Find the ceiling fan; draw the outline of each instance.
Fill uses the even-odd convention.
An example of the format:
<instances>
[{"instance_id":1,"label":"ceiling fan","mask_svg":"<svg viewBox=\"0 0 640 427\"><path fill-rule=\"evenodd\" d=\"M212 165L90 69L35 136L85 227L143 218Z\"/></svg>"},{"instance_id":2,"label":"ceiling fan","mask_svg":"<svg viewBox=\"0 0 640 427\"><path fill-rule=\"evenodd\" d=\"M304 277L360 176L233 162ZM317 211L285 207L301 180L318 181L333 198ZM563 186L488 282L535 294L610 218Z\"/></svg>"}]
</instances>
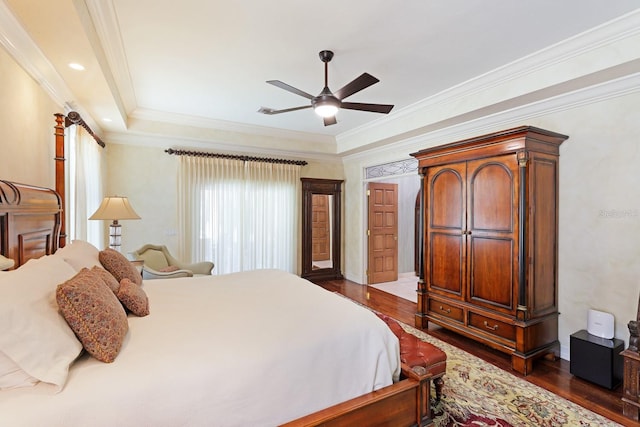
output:
<instances>
[{"instance_id":1,"label":"ceiling fan","mask_svg":"<svg viewBox=\"0 0 640 427\"><path fill-rule=\"evenodd\" d=\"M343 102L344 99L380 81L368 73L364 73L334 93L332 93L328 87L328 64L333 57L334 53L328 50L319 51L319 56L325 67L325 75L324 88L319 95L314 96L278 80L269 80L268 83L298 95L305 97L311 101L309 105L302 106L278 110L266 107L261 107L258 112L269 115L277 114L311 108L319 115L323 118L325 126L332 125L337 123L335 115L340 108L388 114L394 106L386 104L373 104L365 103Z\"/></svg>"}]
</instances>

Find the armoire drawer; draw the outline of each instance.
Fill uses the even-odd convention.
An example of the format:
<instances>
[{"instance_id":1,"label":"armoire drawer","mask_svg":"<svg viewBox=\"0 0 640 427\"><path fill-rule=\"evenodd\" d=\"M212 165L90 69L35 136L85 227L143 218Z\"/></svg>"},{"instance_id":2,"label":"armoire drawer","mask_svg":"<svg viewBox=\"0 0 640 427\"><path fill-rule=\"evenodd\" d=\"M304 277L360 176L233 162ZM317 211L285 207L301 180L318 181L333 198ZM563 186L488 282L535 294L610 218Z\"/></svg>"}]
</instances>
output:
<instances>
[{"instance_id":1,"label":"armoire drawer","mask_svg":"<svg viewBox=\"0 0 640 427\"><path fill-rule=\"evenodd\" d=\"M455 305L450 304L434 299L429 298L428 305L428 309L429 313L440 316L446 317L461 323L464 321L464 314L462 308Z\"/></svg>"},{"instance_id":2,"label":"armoire drawer","mask_svg":"<svg viewBox=\"0 0 640 427\"><path fill-rule=\"evenodd\" d=\"M513 325L490 318L476 313L470 312L469 315L469 326L490 334L515 342L516 336L516 329Z\"/></svg>"}]
</instances>

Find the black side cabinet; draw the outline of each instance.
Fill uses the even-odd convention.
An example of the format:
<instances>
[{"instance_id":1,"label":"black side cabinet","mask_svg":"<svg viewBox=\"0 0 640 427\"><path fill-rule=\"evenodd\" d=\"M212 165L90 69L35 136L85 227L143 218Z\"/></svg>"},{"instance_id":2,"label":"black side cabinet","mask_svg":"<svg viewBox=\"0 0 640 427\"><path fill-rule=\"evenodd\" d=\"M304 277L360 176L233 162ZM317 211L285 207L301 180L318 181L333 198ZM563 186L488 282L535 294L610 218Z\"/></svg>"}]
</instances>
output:
<instances>
[{"instance_id":1,"label":"black side cabinet","mask_svg":"<svg viewBox=\"0 0 640 427\"><path fill-rule=\"evenodd\" d=\"M580 330L570 336L570 370L571 374L612 390L621 384L623 375L623 358L620 354L624 349L624 341L616 338L610 339L601 338L590 334L585 330Z\"/></svg>"}]
</instances>

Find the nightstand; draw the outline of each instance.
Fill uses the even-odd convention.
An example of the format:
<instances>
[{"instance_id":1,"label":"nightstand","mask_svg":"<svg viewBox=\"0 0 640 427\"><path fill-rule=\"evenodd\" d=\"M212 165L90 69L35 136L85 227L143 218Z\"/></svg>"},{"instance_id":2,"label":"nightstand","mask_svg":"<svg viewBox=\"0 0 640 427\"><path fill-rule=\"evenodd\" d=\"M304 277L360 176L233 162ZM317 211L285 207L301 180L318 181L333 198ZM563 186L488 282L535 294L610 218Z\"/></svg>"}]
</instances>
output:
<instances>
[{"instance_id":1,"label":"nightstand","mask_svg":"<svg viewBox=\"0 0 640 427\"><path fill-rule=\"evenodd\" d=\"M620 354L624 348L624 341L616 338L610 339L603 338L590 334L586 330L582 330L575 333L570 336L570 372L574 375L609 389L614 389L621 383L623 372L623 360Z\"/></svg>"}]
</instances>

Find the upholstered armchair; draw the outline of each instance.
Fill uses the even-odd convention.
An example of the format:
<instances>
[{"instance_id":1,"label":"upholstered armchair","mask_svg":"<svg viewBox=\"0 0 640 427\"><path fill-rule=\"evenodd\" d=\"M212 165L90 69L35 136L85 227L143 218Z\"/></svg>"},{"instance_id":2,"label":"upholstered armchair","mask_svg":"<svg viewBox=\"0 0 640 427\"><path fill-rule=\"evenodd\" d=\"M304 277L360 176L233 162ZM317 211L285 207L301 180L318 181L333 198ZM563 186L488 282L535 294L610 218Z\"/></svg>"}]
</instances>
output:
<instances>
[{"instance_id":1,"label":"upholstered armchair","mask_svg":"<svg viewBox=\"0 0 640 427\"><path fill-rule=\"evenodd\" d=\"M144 279L154 279L184 277L191 277L194 275L210 275L215 264L207 261L190 264L182 262L172 256L164 245L159 245L147 244L130 254L134 260L143 260L142 275Z\"/></svg>"}]
</instances>

